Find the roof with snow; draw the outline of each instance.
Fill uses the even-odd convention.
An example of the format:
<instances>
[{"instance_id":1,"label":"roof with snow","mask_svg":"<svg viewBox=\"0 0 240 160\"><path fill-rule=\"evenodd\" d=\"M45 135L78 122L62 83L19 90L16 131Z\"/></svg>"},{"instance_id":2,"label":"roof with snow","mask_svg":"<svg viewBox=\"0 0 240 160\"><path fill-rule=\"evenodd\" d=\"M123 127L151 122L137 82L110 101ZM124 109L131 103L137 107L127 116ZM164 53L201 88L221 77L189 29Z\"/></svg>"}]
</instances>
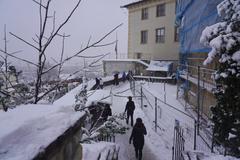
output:
<instances>
[{"instance_id":1,"label":"roof with snow","mask_svg":"<svg viewBox=\"0 0 240 160\"><path fill-rule=\"evenodd\" d=\"M127 4L123 6L122 7L122 8L126 8L139 4L143 3L149 0L136 0L131 3Z\"/></svg>"},{"instance_id":2,"label":"roof with snow","mask_svg":"<svg viewBox=\"0 0 240 160\"><path fill-rule=\"evenodd\" d=\"M59 76L61 80L69 80L77 78L77 76L76 75L66 74L60 74L60 76Z\"/></svg>"},{"instance_id":3,"label":"roof with snow","mask_svg":"<svg viewBox=\"0 0 240 160\"><path fill-rule=\"evenodd\" d=\"M157 61L151 60L149 65L147 69L145 70L150 71L161 71L168 72L170 68L170 65L174 63L170 61Z\"/></svg>"},{"instance_id":4,"label":"roof with snow","mask_svg":"<svg viewBox=\"0 0 240 160\"><path fill-rule=\"evenodd\" d=\"M102 61L110 62L114 61L119 62L134 62L142 64L145 66L148 66L149 64L141 60L137 59L106 59Z\"/></svg>"}]
</instances>

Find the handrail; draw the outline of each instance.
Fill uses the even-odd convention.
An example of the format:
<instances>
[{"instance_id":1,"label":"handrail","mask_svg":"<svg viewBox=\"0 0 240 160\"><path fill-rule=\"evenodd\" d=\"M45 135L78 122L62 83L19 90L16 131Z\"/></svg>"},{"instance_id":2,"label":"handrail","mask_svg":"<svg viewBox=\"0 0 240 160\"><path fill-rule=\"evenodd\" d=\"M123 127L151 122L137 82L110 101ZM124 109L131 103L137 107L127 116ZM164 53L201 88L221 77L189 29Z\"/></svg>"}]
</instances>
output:
<instances>
[{"instance_id":1,"label":"handrail","mask_svg":"<svg viewBox=\"0 0 240 160\"><path fill-rule=\"evenodd\" d=\"M193 68L197 69L198 67L199 66L188 65L182 64L178 64L178 66L182 66L186 67ZM200 66L200 68L205 69L203 70L215 72L217 70L207 68L205 67Z\"/></svg>"}]
</instances>

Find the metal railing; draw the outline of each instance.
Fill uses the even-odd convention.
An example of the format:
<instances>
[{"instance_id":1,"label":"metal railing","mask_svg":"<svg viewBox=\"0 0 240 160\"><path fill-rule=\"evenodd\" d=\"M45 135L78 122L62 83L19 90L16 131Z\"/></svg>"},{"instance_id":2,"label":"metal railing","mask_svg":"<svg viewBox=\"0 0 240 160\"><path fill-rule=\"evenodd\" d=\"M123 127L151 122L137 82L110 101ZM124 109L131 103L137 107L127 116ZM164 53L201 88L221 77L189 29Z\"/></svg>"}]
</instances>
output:
<instances>
[{"instance_id":1,"label":"metal railing","mask_svg":"<svg viewBox=\"0 0 240 160\"><path fill-rule=\"evenodd\" d=\"M182 152L183 154L184 148L185 140L183 136L183 130L179 125L175 125L174 130L174 136L173 140L174 138L173 143L174 143L172 149L172 160L184 160L183 156Z\"/></svg>"},{"instance_id":2,"label":"metal railing","mask_svg":"<svg viewBox=\"0 0 240 160\"><path fill-rule=\"evenodd\" d=\"M184 101L184 104L182 104L189 113L195 117L196 121L197 127L196 125L197 133L197 144L196 148L203 151L224 154L226 154L226 149L213 135L213 126L209 125L211 122L210 118L211 114L210 107L216 104L211 104L205 103L211 101L213 102L215 98L213 92L216 87L216 84L213 78L216 70L210 69L204 67L187 65L179 65L177 75L177 97L180 101L179 93L181 87L184 91L183 97ZM209 100L209 95L213 98ZM195 98L195 103L191 101Z\"/></svg>"},{"instance_id":3,"label":"metal railing","mask_svg":"<svg viewBox=\"0 0 240 160\"><path fill-rule=\"evenodd\" d=\"M118 160L118 156L120 149L120 147L117 147L113 149L113 152L110 148L108 151L108 153L106 157L106 160ZM103 159L100 157L102 157L102 153L99 153L97 160Z\"/></svg>"},{"instance_id":4,"label":"metal railing","mask_svg":"<svg viewBox=\"0 0 240 160\"><path fill-rule=\"evenodd\" d=\"M192 112L188 109L184 111L181 110L176 106L169 104L172 102L168 102L168 98L166 93L167 91L165 87L166 83L162 83L162 90L158 94L160 95L153 94L153 91L148 89L143 86L143 82L137 81L133 78L131 78L130 83L130 87L132 91L134 96L138 101L142 109L144 110L145 114L154 113L154 114L147 116L153 123L154 130L159 133L165 130L165 128L169 127L168 124L163 123L169 123L170 120L169 117L173 116L174 113L181 114L180 116L184 116L188 117L191 122L187 129L181 132L182 139L184 139L184 145L188 147L181 146L183 150L188 149L192 150L193 149L201 150L207 152L212 152L226 155L226 149L223 147L219 147L220 142L213 137L213 131L212 126L209 126L208 123L211 120L205 118L203 113L201 109L195 109L196 112ZM172 113L164 113L164 108L166 107L176 112ZM174 149L179 147L174 141ZM199 103L200 99L198 98L198 105L200 106L201 103ZM194 147L189 149L189 146ZM179 133L173 132L176 134L181 134ZM198 91L197 96L200 94ZM199 86L201 84L197 83ZM200 91L200 86L199 89Z\"/></svg>"}]
</instances>

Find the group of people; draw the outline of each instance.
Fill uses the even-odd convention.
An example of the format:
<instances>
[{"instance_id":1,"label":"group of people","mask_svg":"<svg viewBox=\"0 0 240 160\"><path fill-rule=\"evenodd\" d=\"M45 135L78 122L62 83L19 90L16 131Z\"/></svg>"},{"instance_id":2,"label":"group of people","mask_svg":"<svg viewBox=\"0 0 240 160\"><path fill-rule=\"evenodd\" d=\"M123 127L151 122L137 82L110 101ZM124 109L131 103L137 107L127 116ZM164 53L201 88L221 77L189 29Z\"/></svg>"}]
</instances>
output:
<instances>
[{"instance_id":1,"label":"group of people","mask_svg":"<svg viewBox=\"0 0 240 160\"><path fill-rule=\"evenodd\" d=\"M125 71L123 72L122 73L122 77L121 78L124 83L126 80L130 80L133 75L132 71L130 69L127 73L127 75ZM119 85L119 74L117 71L114 75L114 85Z\"/></svg>"},{"instance_id":2,"label":"group of people","mask_svg":"<svg viewBox=\"0 0 240 160\"><path fill-rule=\"evenodd\" d=\"M126 123L128 124L129 122L129 117L131 120L131 125L133 127L131 135L129 139L129 143L130 145L133 140L133 145L135 149L135 156L140 160L142 159L142 152L144 144L144 135L148 134L147 133L146 129L143 123L141 118L137 118L134 127L133 124L133 116L135 108L135 105L133 101L131 96L129 96L128 99L129 99L126 105L124 113L127 113Z\"/></svg>"}]
</instances>

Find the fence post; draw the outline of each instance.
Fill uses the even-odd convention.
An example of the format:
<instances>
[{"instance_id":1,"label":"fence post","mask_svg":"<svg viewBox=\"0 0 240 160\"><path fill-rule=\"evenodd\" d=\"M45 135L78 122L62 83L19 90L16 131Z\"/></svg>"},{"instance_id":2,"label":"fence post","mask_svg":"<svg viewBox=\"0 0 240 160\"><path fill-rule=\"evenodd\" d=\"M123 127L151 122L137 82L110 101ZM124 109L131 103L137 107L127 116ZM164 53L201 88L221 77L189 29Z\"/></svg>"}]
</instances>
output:
<instances>
[{"instance_id":1,"label":"fence post","mask_svg":"<svg viewBox=\"0 0 240 160\"><path fill-rule=\"evenodd\" d=\"M214 136L214 131L212 131L212 140L211 149L211 153L214 153L214 139L215 141Z\"/></svg>"},{"instance_id":2,"label":"fence post","mask_svg":"<svg viewBox=\"0 0 240 160\"><path fill-rule=\"evenodd\" d=\"M176 127L174 127L174 134L173 141L172 154L172 160L173 160L175 159L174 154L175 156L174 152L175 154L175 146L176 142L175 144L176 139L175 141L176 137Z\"/></svg>"},{"instance_id":3,"label":"fence post","mask_svg":"<svg viewBox=\"0 0 240 160\"><path fill-rule=\"evenodd\" d=\"M133 94L135 97L135 80L133 80Z\"/></svg>"},{"instance_id":4,"label":"fence post","mask_svg":"<svg viewBox=\"0 0 240 160\"><path fill-rule=\"evenodd\" d=\"M155 130L157 133L157 97L155 97Z\"/></svg>"},{"instance_id":5,"label":"fence post","mask_svg":"<svg viewBox=\"0 0 240 160\"><path fill-rule=\"evenodd\" d=\"M199 136L199 131L200 125L199 127L200 123L200 67L198 64L197 69L198 74L197 89L197 133Z\"/></svg>"},{"instance_id":6,"label":"fence post","mask_svg":"<svg viewBox=\"0 0 240 160\"><path fill-rule=\"evenodd\" d=\"M142 83L141 85L141 91L140 89L141 93L141 109L143 109L143 96Z\"/></svg>"},{"instance_id":7,"label":"fence post","mask_svg":"<svg viewBox=\"0 0 240 160\"><path fill-rule=\"evenodd\" d=\"M197 139L196 134L196 129L197 125L196 127L197 123L195 119L194 122L194 150L196 150L196 137Z\"/></svg>"},{"instance_id":8,"label":"fence post","mask_svg":"<svg viewBox=\"0 0 240 160\"><path fill-rule=\"evenodd\" d=\"M186 111L187 107L187 103L189 103L189 95L188 97L189 93L188 94L189 90L189 74L190 70L189 72L189 67L187 64L186 68L187 66L186 70L187 68L187 81L185 82L186 84L186 92L185 97L186 95L185 100L185 105L184 106Z\"/></svg>"},{"instance_id":9,"label":"fence post","mask_svg":"<svg viewBox=\"0 0 240 160\"><path fill-rule=\"evenodd\" d=\"M176 79L177 91L176 96L177 101L178 100L179 94L179 65L177 68Z\"/></svg>"},{"instance_id":10,"label":"fence post","mask_svg":"<svg viewBox=\"0 0 240 160\"><path fill-rule=\"evenodd\" d=\"M166 82L164 80L164 102L166 105Z\"/></svg>"}]
</instances>

